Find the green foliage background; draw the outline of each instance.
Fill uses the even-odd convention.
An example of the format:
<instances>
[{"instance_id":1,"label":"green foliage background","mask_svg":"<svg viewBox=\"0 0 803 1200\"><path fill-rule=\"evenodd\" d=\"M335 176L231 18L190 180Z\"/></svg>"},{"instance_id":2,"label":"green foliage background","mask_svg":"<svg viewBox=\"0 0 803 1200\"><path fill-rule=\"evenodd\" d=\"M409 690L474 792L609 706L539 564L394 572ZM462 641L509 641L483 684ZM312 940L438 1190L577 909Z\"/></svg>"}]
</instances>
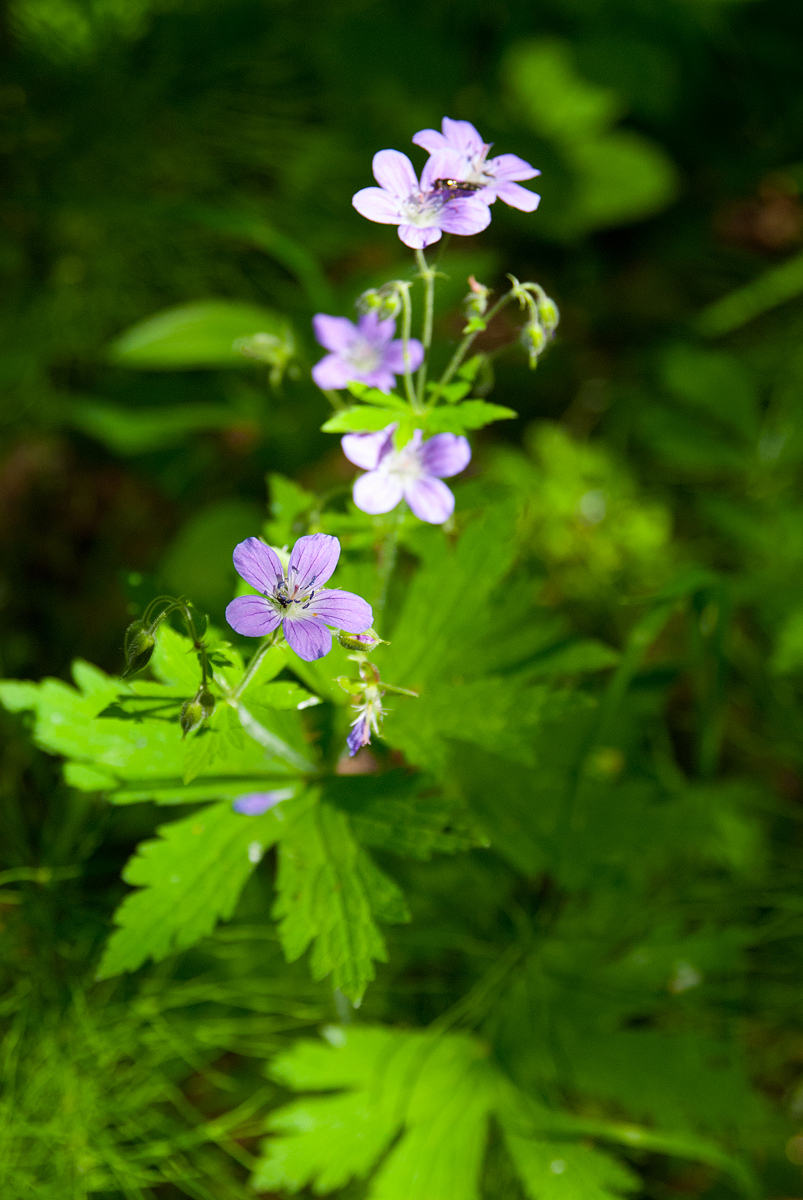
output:
<instances>
[{"instance_id":1,"label":"green foliage background","mask_svg":"<svg viewBox=\"0 0 803 1200\"><path fill-rule=\"evenodd\" d=\"M0 851L0 1194L10 1200L213 1200L301 1191L388 1200L602 1200L624 1194L799 1197L802 1184L803 729L803 134L799 62L803 15L793 0L308 0L5 0L2 16L0 260L0 676ZM306 531L312 495L344 487L351 478L334 437L319 430L330 409L308 377L313 312L347 313L362 289L411 270L394 231L364 222L349 205L379 148L398 147L445 114L472 120L490 141L541 166L542 206L533 217L496 205L488 232L450 247L439 292L436 356L449 357L467 274L500 288L506 271L542 283L564 314L557 341L533 376L516 346L516 313L488 336L500 346L493 400L521 416L474 435L474 473L459 486L455 530L407 529L378 659L387 679L423 690L420 701L393 705L376 776L336 776L302 789L299 762L335 762L347 718L328 671L277 660L242 701L273 738L270 754L221 718L217 757L176 737L176 707L197 681L178 633L165 629L151 677L135 685L147 716L115 711L124 625L160 590L186 593L218 623L235 586L231 545L263 528L280 544ZM265 370L231 354L231 340L261 330L294 337L302 370L273 387ZM341 504L326 518L347 549L339 583L362 591L380 528L360 528ZM140 322L184 304L216 319L217 341L163 325L160 352L144 351ZM285 819L234 817L231 796L290 781ZM293 706L303 687L325 699L302 717Z\"/></svg>"}]
</instances>

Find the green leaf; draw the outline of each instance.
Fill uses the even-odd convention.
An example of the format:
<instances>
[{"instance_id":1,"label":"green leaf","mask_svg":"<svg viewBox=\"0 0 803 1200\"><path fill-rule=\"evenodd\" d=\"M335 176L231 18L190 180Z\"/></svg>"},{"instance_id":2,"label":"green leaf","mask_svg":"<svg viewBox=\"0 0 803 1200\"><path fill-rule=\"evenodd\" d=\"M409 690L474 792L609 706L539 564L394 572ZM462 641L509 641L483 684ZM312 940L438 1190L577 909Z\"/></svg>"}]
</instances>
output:
<instances>
[{"instance_id":1,"label":"green leaf","mask_svg":"<svg viewBox=\"0 0 803 1200\"><path fill-rule=\"evenodd\" d=\"M516 418L518 414L512 409L480 400L470 400L453 406L433 408L428 414L426 420L427 428L431 433L450 432L461 434L471 430L479 429L496 421Z\"/></svg>"},{"instance_id":2,"label":"green leaf","mask_svg":"<svg viewBox=\"0 0 803 1200\"><path fill-rule=\"evenodd\" d=\"M399 421L399 410L387 408L378 408L361 405L344 409L336 413L322 425L322 431L330 433L363 432L374 432L382 430L395 421ZM412 409L406 409L412 417Z\"/></svg>"},{"instance_id":3,"label":"green leaf","mask_svg":"<svg viewBox=\"0 0 803 1200\"><path fill-rule=\"evenodd\" d=\"M374 976L373 960L386 961L385 945L373 917L397 922L408 919L405 903L396 885L383 875L354 840L346 815L325 803L309 808L281 841L277 883L278 895L272 915L279 920L280 939L288 961L296 961L313 942L310 966L314 980L331 975L333 984L355 1001L360 1001L367 984Z\"/></svg>"},{"instance_id":4,"label":"green leaf","mask_svg":"<svg viewBox=\"0 0 803 1200\"><path fill-rule=\"evenodd\" d=\"M234 346L235 340L262 332L284 338L287 328L287 320L271 310L240 302L224 300L212 300L168 309L135 325L117 338L110 348L110 359L117 364L137 369L176 370L248 366L248 361Z\"/></svg>"},{"instance_id":5,"label":"green leaf","mask_svg":"<svg viewBox=\"0 0 803 1200\"><path fill-rule=\"evenodd\" d=\"M368 404L383 408L393 409L404 414L410 414L410 406L407 402L393 392L387 393L358 381L350 381L347 386L350 393L364 404Z\"/></svg>"},{"instance_id":6,"label":"green leaf","mask_svg":"<svg viewBox=\"0 0 803 1200\"><path fill-rule=\"evenodd\" d=\"M96 977L104 978L136 969L148 959L158 962L168 955L191 946L212 930L216 922L230 917L244 885L266 850L285 834L315 800L308 792L258 817L245 817L232 811L230 804L219 804L160 828L158 839L141 844L123 872L125 881L141 889L128 896L115 913L116 931L111 935Z\"/></svg>"},{"instance_id":7,"label":"green leaf","mask_svg":"<svg viewBox=\"0 0 803 1200\"><path fill-rule=\"evenodd\" d=\"M312 507L316 499L314 494L305 490L293 481L277 473L271 473L267 476L270 497L269 508L270 518L265 524L264 531L269 544L281 547L286 545L291 546L299 535L306 532L307 524L300 520Z\"/></svg>"},{"instance_id":8,"label":"green leaf","mask_svg":"<svg viewBox=\"0 0 803 1200\"><path fill-rule=\"evenodd\" d=\"M67 409L70 424L120 454L135 455L171 446L184 444L189 435L210 430L229 429L242 419L234 410L221 405L189 404L164 408L128 408L97 401L78 401L70 404Z\"/></svg>"},{"instance_id":9,"label":"green leaf","mask_svg":"<svg viewBox=\"0 0 803 1200\"><path fill-rule=\"evenodd\" d=\"M640 1189L641 1181L620 1163L606 1154L588 1146L527 1138L505 1130L505 1141L529 1200L608 1200L623 1193Z\"/></svg>"},{"instance_id":10,"label":"green leaf","mask_svg":"<svg viewBox=\"0 0 803 1200\"><path fill-rule=\"evenodd\" d=\"M537 657L535 661L529 664L527 670L528 675L538 677L576 674L601 671L617 664L621 656L616 650L595 639L580 639L552 648Z\"/></svg>"}]
</instances>

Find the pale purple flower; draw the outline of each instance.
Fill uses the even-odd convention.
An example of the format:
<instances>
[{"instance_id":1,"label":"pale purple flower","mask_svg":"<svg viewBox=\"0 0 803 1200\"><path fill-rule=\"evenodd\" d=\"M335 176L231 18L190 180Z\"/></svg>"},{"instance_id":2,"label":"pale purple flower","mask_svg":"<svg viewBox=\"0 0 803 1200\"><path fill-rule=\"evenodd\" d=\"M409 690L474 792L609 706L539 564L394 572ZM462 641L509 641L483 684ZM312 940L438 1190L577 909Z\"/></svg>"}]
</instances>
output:
<instances>
[{"instance_id":1,"label":"pale purple flower","mask_svg":"<svg viewBox=\"0 0 803 1200\"><path fill-rule=\"evenodd\" d=\"M444 232L467 236L481 232L491 222L487 206L473 194L458 195L446 188L434 186L438 181L455 178L463 166L461 155L447 149L444 153L433 154L425 166L419 182L408 156L394 150L382 150L373 157L373 173L379 187L364 188L354 195L352 202L357 211L367 218L378 223L397 225L400 239L411 248L422 249L439 240Z\"/></svg>"},{"instance_id":2,"label":"pale purple flower","mask_svg":"<svg viewBox=\"0 0 803 1200\"><path fill-rule=\"evenodd\" d=\"M504 154L491 159L486 158L492 145L484 143L476 128L469 122L443 117L441 133L430 128L414 134L412 141L430 152L438 166L446 152L451 152L458 158L458 162L449 178L477 187L476 197L491 205L498 198L512 207L527 212L533 212L538 206L541 196L518 185L519 181L528 180L540 175L540 171L516 155Z\"/></svg>"},{"instance_id":3,"label":"pale purple flower","mask_svg":"<svg viewBox=\"0 0 803 1200\"><path fill-rule=\"evenodd\" d=\"M376 433L345 435L341 440L344 453L350 461L368 472L354 481L353 498L358 508L369 514L378 514L390 511L404 498L412 511L420 520L434 524L442 524L453 513L455 501L453 493L441 480L464 471L471 458L471 449L467 438L450 433L439 434L424 442L421 430L416 430L411 440L399 450L394 448L393 434L398 425L393 424Z\"/></svg>"},{"instance_id":4,"label":"pale purple flower","mask_svg":"<svg viewBox=\"0 0 803 1200\"><path fill-rule=\"evenodd\" d=\"M378 735L381 719L385 714L379 689L375 687L367 687L364 694L364 702L357 707L357 716L351 724L351 730L347 737L348 756L353 757L362 747L370 744L372 731Z\"/></svg>"},{"instance_id":5,"label":"pale purple flower","mask_svg":"<svg viewBox=\"0 0 803 1200\"><path fill-rule=\"evenodd\" d=\"M395 375L405 373L403 339L393 340L397 325L394 319L379 320L375 312L370 312L360 317L356 325L346 318L319 313L312 319L316 340L330 352L312 367L312 378L321 389L341 389L352 381L359 381L387 393L395 386ZM408 339L408 371L416 371L423 359L423 345L416 339Z\"/></svg>"},{"instance_id":6,"label":"pale purple flower","mask_svg":"<svg viewBox=\"0 0 803 1200\"><path fill-rule=\"evenodd\" d=\"M248 793L237 797L232 803L233 810L239 814L251 816L261 815L282 801L294 796L294 788L284 788L270 791Z\"/></svg>"},{"instance_id":7,"label":"pale purple flower","mask_svg":"<svg viewBox=\"0 0 803 1200\"><path fill-rule=\"evenodd\" d=\"M277 553L254 536L236 545L232 558L238 574L261 594L237 597L226 608L226 620L237 632L246 636L263 637L275 631L281 623L285 638L293 650L305 661L313 661L328 654L332 646L332 636L327 626L353 633L362 633L371 627L373 618L371 606L359 596L339 589L327 589L322 586L332 575L340 556L340 543L336 537L319 533L299 538L291 552L286 575Z\"/></svg>"}]
</instances>

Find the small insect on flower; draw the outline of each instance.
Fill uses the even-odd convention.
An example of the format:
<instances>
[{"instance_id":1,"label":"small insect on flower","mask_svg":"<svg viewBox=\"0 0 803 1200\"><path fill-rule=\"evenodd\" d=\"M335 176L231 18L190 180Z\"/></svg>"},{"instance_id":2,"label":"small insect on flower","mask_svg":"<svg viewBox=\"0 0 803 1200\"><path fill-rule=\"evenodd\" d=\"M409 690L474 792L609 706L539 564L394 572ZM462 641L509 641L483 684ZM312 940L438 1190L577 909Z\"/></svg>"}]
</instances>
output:
<instances>
[{"instance_id":1,"label":"small insect on flower","mask_svg":"<svg viewBox=\"0 0 803 1200\"><path fill-rule=\"evenodd\" d=\"M300 538L292 549L286 574L276 551L253 536L237 545L233 554L234 566L240 576L261 594L237 597L226 608L226 620L237 633L252 637L263 637L277 630L281 626L288 644L306 662L326 656L332 648L332 636L329 627L357 634L371 629L373 616L371 606L358 595L338 589L327 589L322 586L334 572L340 555L340 543L336 537L319 533Z\"/></svg>"},{"instance_id":2,"label":"small insect on flower","mask_svg":"<svg viewBox=\"0 0 803 1200\"><path fill-rule=\"evenodd\" d=\"M532 212L538 207L540 196L519 185L521 181L526 181L540 175L540 171L516 155L506 154L487 159L492 144L486 144L472 123L443 117L442 132L431 129L422 130L415 134L411 141L427 150L435 158L448 152L456 156L459 165L450 173L450 178L436 181L472 189L480 200L490 205L498 198L510 206L525 212Z\"/></svg>"}]
</instances>

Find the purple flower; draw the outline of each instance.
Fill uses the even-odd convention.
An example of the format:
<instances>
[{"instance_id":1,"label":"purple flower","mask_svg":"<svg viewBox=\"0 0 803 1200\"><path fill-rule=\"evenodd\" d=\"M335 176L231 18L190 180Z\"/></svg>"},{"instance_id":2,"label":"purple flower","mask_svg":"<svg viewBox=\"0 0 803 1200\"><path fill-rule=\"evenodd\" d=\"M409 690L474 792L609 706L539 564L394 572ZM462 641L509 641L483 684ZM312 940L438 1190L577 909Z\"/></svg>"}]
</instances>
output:
<instances>
[{"instance_id":1,"label":"purple flower","mask_svg":"<svg viewBox=\"0 0 803 1200\"><path fill-rule=\"evenodd\" d=\"M490 205L498 198L514 208L530 213L538 207L540 196L520 186L517 181L528 180L540 175L540 171L516 155L506 154L487 160L491 145L485 144L475 127L467 121L459 121L444 117L442 121L442 133L432 129L423 130L415 134L411 141L427 150L440 163L445 153L452 152L459 160L448 178L480 186L475 196Z\"/></svg>"},{"instance_id":2,"label":"purple flower","mask_svg":"<svg viewBox=\"0 0 803 1200\"><path fill-rule=\"evenodd\" d=\"M294 788L286 788L271 791L248 793L237 797L232 804L233 810L239 814L252 816L261 815L285 799L291 798L294 794Z\"/></svg>"},{"instance_id":3,"label":"purple flower","mask_svg":"<svg viewBox=\"0 0 803 1200\"><path fill-rule=\"evenodd\" d=\"M260 596L248 595L234 599L226 608L226 620L237 632L246 636L262 637L273 632L282 624L284 636L293 650L305 661L313 661L328 654L332 645L332 636L327 625L353 633L362 633L372 626L371 605L357 595L337 589L322 588L335 569L340 553L340 544L336 537L318 533L298 539L292 550L286 575L277 553L254 536L236 545L233 555L234 566L241 577L260 592Z\"/></svg>"},{"instance_id":4,"label":"purple flower","mask_svg":"<svg viewBox=\"0 0 803 1200\"><path fill-rule=\"evenodd\" d=\"M330 352L312 367L312 378L321 389L340 389L349 382L356 380L387 393L394 387L396 374L404 373L404 344L402 339L393 340L397 325L393 319L379 320L375 312L369 312L359 318L357 325L346 318L319 313L312 319L316 340ZM423 357L423 345L416 339L408 339L409 369L410 373L420 367Z\"/></svg>"},{"instance_id":5,"label":"purple flower","mask_svg":"<svg viewBox=\"0 0 803 1200\"><path fill-rule=\"evenodd\" d=\"M456 196L447 189L434 187L438 180L456 178L463 165L462 156L450 150L432 155L423 169L420 184L408 156L394 150L382 150L373 157L373 174L380 186L365 188L355 194L352 203L360 214L377 223L397 225L400 239L413 249L422 249L439 240L444 232L467 236L481 232L490 222L490 215L486 205L474 195Z\"/></svg>"},{"instance_id":6,"label":"purple flower","mask_svg":"<svg viewBox=\"0 0 803 1200\"><path fill-rule=\"evenodd\" d=\"M411 441L399 450L394 447L393 434L398 425L393 424L376 433L345 435L341 441L344 453L351 462L367 471L354 482L353 499L358 508L369 514L378 514L390 511L404 498L412 511L420 520L434 524L442 524L452 514L455 502L452 492L441 480L455 475L465 469L471 458L471 449L467 438L450 433L438 434L423 443L421 430L416 430Z\"/></svg>"},{"instance_id":7,"label":"purple flower","mask_svg":"<svg viewBox=\"0 0 803 1200\"><path fill-rule=\"evenodd\" d=\"M372 731L378 735L380 723L385 711L382 706L382 698L379 689L375 686L367 686L364 692L364 702L357 707L357 716L351 724L351 730L347 737L347 744L349 756L353 757L362 747L370 744Z\"/></svg>"}]
</instances>

